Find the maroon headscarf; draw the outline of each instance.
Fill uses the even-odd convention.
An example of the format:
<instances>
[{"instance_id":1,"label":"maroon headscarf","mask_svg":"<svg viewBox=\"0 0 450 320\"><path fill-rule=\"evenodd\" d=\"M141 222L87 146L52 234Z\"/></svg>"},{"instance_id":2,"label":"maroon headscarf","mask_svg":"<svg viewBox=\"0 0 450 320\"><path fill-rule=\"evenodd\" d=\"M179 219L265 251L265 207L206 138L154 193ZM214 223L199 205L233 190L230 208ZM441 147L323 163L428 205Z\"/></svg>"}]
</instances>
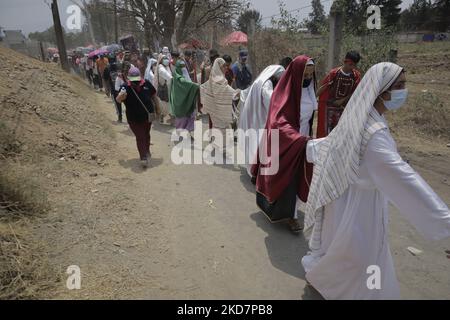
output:
<instances>
[{"instance_id":1,"label":"maroon headscarf","mask_svg":"<svg viewBox=\"0 0 450 320\"><path fill-rule=\"evenodd\" d=\"M262 140L266 145L267 154L269 158L269 164L265 165L261 163L258 155L258 163L252 166L252 175L257 177L257 192L261 193L271 203L275 202L283 193L297 173L300 179L297 193L299 198L305 202L307 201L309 186L312 176L312 166L306 163L306 145L310 137L301 136L299 132L300 128L300 105L304 71L305 71L306 63L312 58L302 55L293 60L279 81L272 95L266 127L268 138ZM279 169L277 173L273 175L264 175L260 174L260 169L266 167L270 167L272 162L271 149L271 138L273 129L279 129Z\"/></svg>"}]
</instances>

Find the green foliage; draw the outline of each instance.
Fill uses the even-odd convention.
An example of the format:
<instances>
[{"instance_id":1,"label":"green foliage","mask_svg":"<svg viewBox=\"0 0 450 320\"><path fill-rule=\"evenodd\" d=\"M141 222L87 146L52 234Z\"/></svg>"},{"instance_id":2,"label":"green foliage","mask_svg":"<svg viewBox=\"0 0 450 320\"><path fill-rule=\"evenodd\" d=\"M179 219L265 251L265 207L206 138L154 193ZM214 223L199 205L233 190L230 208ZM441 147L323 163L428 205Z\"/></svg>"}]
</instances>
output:
<instances>
[{"instance_id":1,"label":"green foliage","mask_svg":"<svg viewBox=\"0 0 450 320\"><path fill-rule=\"evenodd\" d=\"M280 17L276 19L272 17L271 22L272 26L276 29L284 31L291 34L295 34L299 32L303 29L303 25L301 21L297 17L287 10L285 3L282 0L278 0L279 9L280 13Z\"/></svg>"},{"instance_id":2,"label":"green foliage","mask_svg":"<svg viewBox=\"0 0 450 320\"><path fill-rule=\"evenodd\" d=\"M385 28L380 30L367 30L365 34L361 35L355 35L351 33L344 33L341 53L343 59L346 52L353 50L359 51L362 57L358 67L363 72L367 71L372 66L377 63L387 61L395 62L395 54L394 54L398 47L398 43L396 39L395 28Z\"/></svg>"},{"instance_id":3,"label":"green foliage","mask_svg":"<svg viewBox=\"0 0 450 320\"><path fill-rule=\"evenodd\" d=\"M397 126L402 126L406 128L415 128L417 131L430 137L449 139L450 137L450 132L448 129L448 123L450 122L450 118L447 106L443 102L437 94L424 90L415 96L411 97L408 102L408 106L391 115L392 119Z\"/></svg>"},{"instance_id":4,"label":"green foliage","mask_svg":"<svg viewBox=\"0 0 450 320\"><path fill-rule=\"evenodd\" d=\"M87 45L89 41L87 32L68 33L63 30L66 47L69 49ZM30 39L33 40L50 43L56 46L56 38L54 30L55 28L51 27L46 30L42 32L38 32L30 33L29 36Z\"/></svg>"},{"instance_id":5,"label":"green foliage","mask_svg":"<svg viewBox=\"0 0 450 320\"><path fill-rule=\"evenodd\" d=\"M319 34L323 33L323 31L327 29L328 25L328 23L323 6L320 1L321 0L312 0L311 4L312 6L312 11L309 15L308 19L306 19L304 23L305 25L309 30L312 34Z\"/></svg>"},{"instance_id":6,"label":"green foliage","mask_svg":"<svg viewBox=\"0 0 450 320\"><path fill-rule=\"evenodd\" d=\"M415 31L416 30L426 30L444 32L448 30L450 26L450 0L437 0L433 1L429 0L414 0L410 7L403 12L401 16L401 25L403 30Z\"/></svg>"}]
</instances>

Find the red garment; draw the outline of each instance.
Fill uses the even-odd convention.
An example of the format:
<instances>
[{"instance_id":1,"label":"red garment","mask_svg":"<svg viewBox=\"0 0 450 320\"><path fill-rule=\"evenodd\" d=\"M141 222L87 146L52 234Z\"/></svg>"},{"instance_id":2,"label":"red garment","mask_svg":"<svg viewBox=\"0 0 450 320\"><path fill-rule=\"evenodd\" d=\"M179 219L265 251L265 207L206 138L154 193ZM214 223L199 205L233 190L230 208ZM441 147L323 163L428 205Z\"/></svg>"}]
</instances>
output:
<instances>
[{"instance_id":1,"label":"red garment","mask_svg":"<svg viewBox=\"0 0 450 320\"><path fill-rule=\"evenodd\" d=\"M351 77L346 77L341 74L343 78L348 78L346 79L340 79L340 71L343 67L339 67L332 70L321 82L320 86L328 86L319 97L318 116L317 138L322 138L328 136L329 132L336 126L345 107L345 105L341 107L333 107L332 102L336 100L341 99L353 94L361 79L360 73L355 68L353 71Z\"/></svg>"},{"instance_id":2,"label":"red garment","mask_svg":"<svg viewBox=\"0 0 450 320\"><path fill-rule=\"evenodd\" d=\"M151 135L150 136L151 128L152 124L147 121L145 122L137 122L128 121L130 128L134 134L136 138L136 143L139 154L141 160L147 160L150 153Z\"/></svg>"},{"instance_id":3,"label":"red garment","mask_svg":"<svg viewBox=\"0 0 450 320\"><path fill-rule=\"evenodd\" d=\"M258 158L258 164L252 166L252 175L257 177L256 185L257 191L261 194L271 203L275 202L282 194L289 185L295 175L298 173L300 178L297 194L302 201L306 202L308 196L309 186L312 176L312 165L306 163L306 145L310 137L301 136L299 132L300 128L300 105L303 80L303 76L306 64L311 59L304 55L296 58L289 66L281 78L274 91L272 96L266 128L267 132L266 151L270 160L268 165L261 164L259 155ZM271 146L272 129L279 129L279 169L277 173L273 175L264 175L260 174L260 169L265 167L270 168L272 163Z\"/></svg>"}]
</instances>

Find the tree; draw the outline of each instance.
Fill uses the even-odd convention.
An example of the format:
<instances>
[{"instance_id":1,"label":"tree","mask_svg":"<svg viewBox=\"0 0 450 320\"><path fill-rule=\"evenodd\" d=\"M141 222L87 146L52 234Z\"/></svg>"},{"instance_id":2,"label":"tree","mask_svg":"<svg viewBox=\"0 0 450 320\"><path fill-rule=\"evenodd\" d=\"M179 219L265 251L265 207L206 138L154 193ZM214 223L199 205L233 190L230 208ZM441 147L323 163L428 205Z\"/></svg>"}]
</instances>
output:
<instances>
[{"instance_id":1,"label":"tree","mask_svg":"<svg viewBox=\"0 0 450 320\"><path fill-rule=\"evenodd\" d=\"M436 2L435 0L434 8L433 8L436 13L436 30L441 32L445 32L449 29L450 25L450 0L437 0Z\"/></svg>"},{"instance_id":2,"label":"tree","mask_svg":"<svg viewBox=\"0 0 450 320\"><path fill-rule=\"evenodd\" d=\"M252 18L255 22L255 25L257 29L262 27L261 26L262 16L260 12L256 10L252 9L253 10L247 10L242 13L238 18L236 22L237 29L247 34L248 34L250 25Z\"/></svg>"},{"instance_id":3,"label":"tree","mask_svg":"<svg viewBox=\"0 0 450 320\"><path fill-rule=\"evenodd\" d=\"M85 25L82 32L67 32L63 30L64 38L67 48L74 48L84 46L88 43L89 39L87 28L87 26ZM34 32L29 34L29 39L34 40L41 42L49 43L56 46L56 37L54 27L51 27L46 30L42 32Z\"/></svg>"},{"instance_id":4,"label":"tree","mask_svg":"<svg viewBox=\"0 0 450 320\"><path fill-rule=\"evenodd\" d=\"M200 29L211 22L221 23L234 17L237 13L242 4L242 0L128 0L129 6L122 5L120 10L124 16L135 17L140 29L144 32L147 43L150 45L153 39L162 40L166 45L171 44L175 47L177 43L183 41L192 31Z\"/></svg>"},{"instance_id":5,"label":"tree","mask_svg":"<svg viewBox=\"0 0 450 320\"><path fill-rule=\"evenodd\" d=\"M271 21L272 26L277 29L288 32L288 33L293 34L300 32L303 28L303 24L299 21L298 17L294 16L291 12L287 10L285 3L281 0L278 1L280 15L279 19L272 18Z\"/></svg>"},{"instance_id":6,"label":"tree","mask_svg":"<svg viewBox=\"0 0 450 320\"><path fill-rule=\"evenodd\" d=\"M96 45L96 42L92 25L92 21L90 12L86 0L79 0L82 2L74 1L76 0L71 0L71 2L79 7L84 15L85 16L87 28L89 32L90 37L92 44Z\"/></svg>"},{"instance_id":7,"label":"tree","mask_svg":"<svg viewBox=\"0 0 450 320\"><path fill-rule=\"evenodd\" d=\"M433 29L433 19L430 18L433 16L433 8L430 0L414 0L410 7L402 13L401 19L401 23L404 30L414 30Z\"/></svg>"},{"instance_id":8,"label":"tree","mask_svg":"<svg viewBox=\"0 0 450 320\"><path fill-rule=\"evenodd\" d=\"M321 0L312 0L311 4L312 8L312 12L309 14L309 18L304 22L306 26L312 34L320 34L322 30L327 28L327 18L326 18L323 6L320 1Z\"/></svg>"},{"instance_id":9,"label":"tree","mask_svg":"<svg viewBox=\"0 0 450 320\"><path fill-rule=\"evenodd\" d=\"M378 0L373 4L377 5L382 6L381 12L384 25L389 27L393 27L397 26L400 20L400 14L401 10L400 6L402 2L402 0Z\"/></svg>"}]
</instances>

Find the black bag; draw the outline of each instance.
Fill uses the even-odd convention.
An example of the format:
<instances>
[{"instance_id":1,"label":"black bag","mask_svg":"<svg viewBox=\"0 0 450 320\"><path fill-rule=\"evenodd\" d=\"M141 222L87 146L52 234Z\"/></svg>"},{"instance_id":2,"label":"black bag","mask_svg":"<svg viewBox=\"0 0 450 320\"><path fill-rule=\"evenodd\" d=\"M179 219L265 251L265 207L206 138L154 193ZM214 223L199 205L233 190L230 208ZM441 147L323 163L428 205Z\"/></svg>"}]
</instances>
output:
<instances>
[{"instance_id":1,"label":"black bag","mask_svg":"<svg viewBox=\"0 0 450 320\"><path fill-rule=\"evenodd\" d=\"M131 90L141 105L148 114L148 120L150 123L156 120L155 108L153 105L153 101L151 106L146 106L139 97L135 90L131 87L130 88Z\"/></svg>"},{"instance_id":2,"label":"black bag","mask_svg":"<svg viewBox=\"0 0 450 320\"><path fill-rule=\"evenodd\" d=\"M291 182L282 194L274 203L270 203L263 195L257 192L256 197L256 201L257 205L263 212L272 223L282 222L282 221L294 218L296 207L297 198L298 180L298 174Z\"/></svg>"}]
</instances>

